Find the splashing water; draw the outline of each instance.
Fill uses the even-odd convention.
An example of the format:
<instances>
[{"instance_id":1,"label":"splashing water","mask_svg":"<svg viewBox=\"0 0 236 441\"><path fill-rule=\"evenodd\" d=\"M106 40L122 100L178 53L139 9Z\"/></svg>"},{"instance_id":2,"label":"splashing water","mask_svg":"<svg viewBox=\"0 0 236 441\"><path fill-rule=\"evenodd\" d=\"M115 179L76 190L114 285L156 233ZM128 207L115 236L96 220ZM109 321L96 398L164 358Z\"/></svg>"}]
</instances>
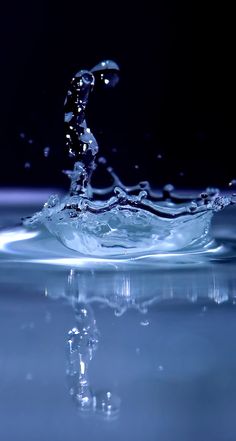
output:
<instances>
[{"instance_id":1,"label":"splashing water","mask_svg":"<svg viewBox=\"0 0 236 441\"><path fill-rule=\"evenodd\" d=\"M69 155L74 161L74 169L65 171L71 181L69 194L61 200L56 195L52 195L41 211L25 222L26 226L42 224L67 247L86 255L101 256L134 256L149 253L167 252L179 250L198 249L206 249L212 246L212 240L210 234L210 227L213 213L218 211L236 202L236 196L221 196L219 190L210 188L197 197L181 197L175 193L173 186L167 184L163 189L161 194L153 191L148 182L140 182L136 185L127 187L120 180L111 167L106 167L113 180L113 184L107 188L92 188L91 183L91 178L96 168L96 158L99 150L97 142L86 122L86 110L90 95L95 85L101 83L107 87L115 86L119 78L119 69L116 63L108 60L100 63L90 70L81 70L72 79L65 101L65 120L66 145Z\"/></svg>"}]
</instances>

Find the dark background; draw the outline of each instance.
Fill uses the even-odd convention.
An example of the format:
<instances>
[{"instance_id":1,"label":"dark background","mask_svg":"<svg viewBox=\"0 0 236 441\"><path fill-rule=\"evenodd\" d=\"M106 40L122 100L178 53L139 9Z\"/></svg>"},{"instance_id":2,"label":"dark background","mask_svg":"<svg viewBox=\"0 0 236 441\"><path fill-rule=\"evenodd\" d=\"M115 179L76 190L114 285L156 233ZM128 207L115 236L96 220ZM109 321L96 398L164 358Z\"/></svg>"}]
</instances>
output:
<instances>
[{"instance_id":1,"label":"dark background","mask_svg":"<svg viewBox=\"0 0 236 441\"><path fill-rule=\"evenodd\" d=\"M68 186L67 179L60 171L67 166L63 135L63 103L68 83L75 72L82 68L88 68L105 58L113 59L121 66L121 80L116 89L107 91L100 95L93 94L89 111L89 123L98 139L101 147L101 152L126 182L149 179L155 187L170 182L179 187L227 186L228 182L236 176L234 154L236 137L235 124L235 72L233 68L235 55L234 13L225 3L211 6L173 1L157 1L154 5L144 2L134 4L115 2L97 2L95 7L91 1L64 2L60 5L44 1L20 2L14 1L1 6L0 31L1 61L0 142L1 154L0 177L2 186ZM44 148L50 146L48 158L44 157Z\"/></svg>"}]
</instances>

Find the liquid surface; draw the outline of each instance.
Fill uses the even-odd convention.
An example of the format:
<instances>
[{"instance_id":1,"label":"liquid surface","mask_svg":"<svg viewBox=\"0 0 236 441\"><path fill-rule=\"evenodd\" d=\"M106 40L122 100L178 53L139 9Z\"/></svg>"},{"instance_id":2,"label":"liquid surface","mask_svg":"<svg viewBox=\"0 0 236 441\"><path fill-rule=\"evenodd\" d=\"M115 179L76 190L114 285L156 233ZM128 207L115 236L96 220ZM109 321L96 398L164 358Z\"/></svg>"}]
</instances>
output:
<instances>
[{"instance_id":1,"label":"liquid surface","mask_svg":"<svg viewBox=\"0 0 236 441\"><path fill-rule=\"evenodd\" d=\"M15 246L23 242L25 247L32 239L45 249L41 236L11 242L9 251L9 237L1 254L0 277L0 361L1 383L0 412L1 419L0 438L6 441L19 441L27 439L46 441L75 440L79 437L96 441L128 439L155 441L159 439L171 441L197 441L201 439L211 441L235 440L235 422L236 390L235 373L236 364L235 347L236 323L235 318L236 298L235 257L210 259L206 262L164 267L158 265L137 271L126 265L108 267L103 264L90 269L86 266L75 266L56 261L51 264L24 259ZM219 213L214 226L214 237L232 246L236 238L234 228L235 208ZM26 216L37 209L36 205L16 205L12 194L12 205L2 206L2 232L18 223L22 215ZM40 202L39 195L33 194L31 200ZM61 250L74 253L61 245ZM31 198L22 195L22 201Z\"/></svg>"}]
</instances>

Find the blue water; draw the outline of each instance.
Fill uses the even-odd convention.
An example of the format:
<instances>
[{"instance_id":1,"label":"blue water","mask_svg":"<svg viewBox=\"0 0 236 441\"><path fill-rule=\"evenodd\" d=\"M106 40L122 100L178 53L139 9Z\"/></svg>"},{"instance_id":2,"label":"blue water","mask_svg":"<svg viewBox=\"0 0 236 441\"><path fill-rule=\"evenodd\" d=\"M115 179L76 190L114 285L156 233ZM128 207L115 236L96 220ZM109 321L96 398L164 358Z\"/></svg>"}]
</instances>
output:
<instances>
[{"instance_id":1,"label":"blue water","mask_svg":"<svg viewBox=\"0 0 236 441\"><path fill-rule=\"evenodd\" d=\"M230 245L231 253L216 254L206 259L194 259L189 265L183 264L165 266L157 264L148 268L137 266L121 266L76 265L75 258L62 262L57 254L47 262L40 259L30 262L30 245L26 254L22 254L22 246L11 240L5 243L0 254L0 439L5 441L102 440L195 441L235 441L236 426L235 417L236 395L236 382L235 378L236 362L235 348L236 338L236 284L234 251L235 233L234 228L235 206L216 216L213 232L219 243ZM86 377L92 396L97 398L97 408L92 407L88 411L82 410L79 401L71 391L71 380L68 376L68 332L75 327L81 327L76 309L79 304L90 310L96 324L87 323L90 337L96 327L98 341L90 361L88 347L80 344L73 355L78 368L78 361L87 360ZM39 208L46 195L37 193L27 194L10 192L6 200L0 195L2 212L1 225L5 232L19 223L20 217L30 214ZM115 412L103 411L101 402L108 392L114 398ZM40 236L22 242L32 243L33 251L37 240L39 250L46 251L44 238ZM70 250L63 248L67 257ZM78 372L72 380L78 381Z\"/></svg>"},{"instance_id":2,"label":"blue water","mask_svg":"<svg viewBox=\"0 0 236 441\"><path fill-rule=\"evenodd\" d=\"M70 180L69 193L61 199L57 194L51 194L41 210L24 221L25 228L46 228L49 233L68 248L86 256L121 259L145 257L166 252L170 258L170 253L183 250L183 254L194 249L201 252L210 249L211 253L216 251L210 232L213 214L227 207L235 204L235 193L221 194L217 188L207 188L204 193L179 195L171 184L166 184L160 192L155 191L147 180L128 186L122 182L111 166L107 166L105 157L98 157L99 145L87 122L87 108L91 94L98 86L107 88L116 86L120 76L119 67L113 60L104 60L89 70L80 70L74 74L68 87L64 105L65 145L69 159L69 169L63 171ZM110 174L111 185L97 188L93 186L98 164L104 165L103 174ZM46 248L51 237L44 237ZM55 240L52 244L53 252L57 247ZM234 187L234 179L230 184L232 191ZM25 234L20 230L20 237ZM37 254L37 248L33 254ZM43 237L40 233L39 238Z\"/></svg>"}]
</instances>

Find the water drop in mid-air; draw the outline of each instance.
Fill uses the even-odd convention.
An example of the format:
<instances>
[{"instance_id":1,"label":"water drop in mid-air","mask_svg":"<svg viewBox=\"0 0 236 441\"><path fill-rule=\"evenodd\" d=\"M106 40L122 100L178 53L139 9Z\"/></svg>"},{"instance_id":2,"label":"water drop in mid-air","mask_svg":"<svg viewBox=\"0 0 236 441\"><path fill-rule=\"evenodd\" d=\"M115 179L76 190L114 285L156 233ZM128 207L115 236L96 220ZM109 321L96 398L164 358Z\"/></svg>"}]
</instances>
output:
<instances>
[{"instance_id":1,"label":"water drop in mid-air","mask_svg":"<svg viewBox=\"0 0 236 441\"><path fill-rule=\"evenodd\" d=\"M50 146L49 148L48 146L44 148L43 151L44 157L47 158L49 156L50 152Z\"/></svg>"}]
</instances>

